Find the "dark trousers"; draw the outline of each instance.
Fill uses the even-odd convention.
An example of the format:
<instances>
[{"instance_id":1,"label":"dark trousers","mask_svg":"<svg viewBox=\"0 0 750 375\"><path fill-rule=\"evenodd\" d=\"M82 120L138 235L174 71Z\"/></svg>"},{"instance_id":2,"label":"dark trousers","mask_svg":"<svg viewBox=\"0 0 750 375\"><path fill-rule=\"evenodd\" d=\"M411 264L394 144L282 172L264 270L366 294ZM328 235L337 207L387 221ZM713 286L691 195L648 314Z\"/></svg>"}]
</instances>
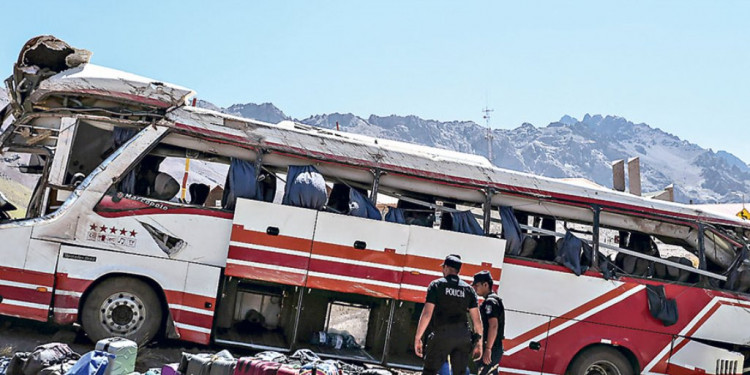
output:
<instances>
[{"instance_id":1,"label":"dark trousers","mask_svg":"<svg viewBox=\"0 0 750 375\"><path fill-rule=\"evenodd\" d=\"M470 358L471 350L471 335L466 325L454 325L454 326L439 328L429 336L425 345L424 356L424 368L422 373L425 375L433 375L437 373L450 355L452 374L464 374Z\"/></svg>"},{"instance_id":2,"label":"dark trousers","mask_svg":"<svg viewBox=\"0 0 750 375\"><path fill-rule=\"evenodd\" d=\"M497 345L491 349L491 362L489 365L485 365L480 359L477 363L478 364L478 368L477 375L495 375L499 374L499 364L504 351L503 350L502 345Z\"/></svg>"}]
</instances>

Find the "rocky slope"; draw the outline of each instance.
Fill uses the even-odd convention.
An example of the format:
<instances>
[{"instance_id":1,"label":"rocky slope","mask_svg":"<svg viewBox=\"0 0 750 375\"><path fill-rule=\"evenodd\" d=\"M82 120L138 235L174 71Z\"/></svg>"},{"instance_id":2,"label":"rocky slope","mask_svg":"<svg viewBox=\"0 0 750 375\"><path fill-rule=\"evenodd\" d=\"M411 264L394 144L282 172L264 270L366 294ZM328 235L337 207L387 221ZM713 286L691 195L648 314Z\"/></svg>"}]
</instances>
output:
<instances>
[{"instance_id":1,"label":"rocky slope","mask_svg":"<svg viewBox=\"0 0 750 375\"><path fill-rule=\"evenodd\" d=\"M552 177L576 177L590 179L602 185L612 187L611 161L636 157L641 158L642 192L658 191L673 183L675 187L675 199L680 202L709 203L737 202L750 191L750 166L727 151L715 152L643 123L635 124L621 117L586 114L581 121L565 114L560 120L541 127L526 123L514 129L495 129L492 134L492 162L499 167ZM440 148L488 156L486 129L471 121L441 121L424 119L414 116L370 116L365 118L349 113L317 114L297 121L325 128L337 128L345 131L427 145ZM269 103L260 105L250 104L232 106L222 111L246 117L271 122L289 119L282 111Z\"/></svg>"}]
</instances>

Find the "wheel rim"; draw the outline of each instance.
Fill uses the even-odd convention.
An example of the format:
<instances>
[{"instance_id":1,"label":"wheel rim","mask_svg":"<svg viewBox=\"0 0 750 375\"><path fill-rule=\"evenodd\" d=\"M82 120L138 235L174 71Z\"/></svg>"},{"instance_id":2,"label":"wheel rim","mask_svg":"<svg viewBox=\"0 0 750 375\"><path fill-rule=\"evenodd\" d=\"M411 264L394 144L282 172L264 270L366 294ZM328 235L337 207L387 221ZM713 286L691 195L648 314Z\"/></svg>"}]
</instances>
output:
<instances>
[{"instance_id":1,"label":"wheel rim","mask_svg":"<svg viewBox=\"0 0 750 375\"><path fill-rule=\"evenodd\" d=\"M146 310L144 305L138 296L131 293L124 292L120 292L111 295L103 301L100 310L100 320L105 329L112 334L116 334L123 335L137 331L143 325L146 315Z\"/></svg>"},{"instance_id":2,"label":"wheel rim","mask_svg":"<svg viewBox=\"0 0 750 375\"><path fill-rule=\"evenodd\" d=\"M609 361L603 360L599 360L589 365L585 372L586 375L621 375L621 372L617 366L613 363Z\"/></svg>"}]
</instances>

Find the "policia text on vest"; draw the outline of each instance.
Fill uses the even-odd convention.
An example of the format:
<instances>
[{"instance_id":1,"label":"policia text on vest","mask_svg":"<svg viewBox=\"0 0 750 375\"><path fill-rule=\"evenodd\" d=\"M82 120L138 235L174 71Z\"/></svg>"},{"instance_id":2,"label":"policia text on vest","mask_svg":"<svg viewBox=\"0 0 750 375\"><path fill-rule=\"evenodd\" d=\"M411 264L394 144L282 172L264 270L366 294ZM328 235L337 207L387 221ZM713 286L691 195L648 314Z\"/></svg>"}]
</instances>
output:
<instances>
[{"instance_id":1,"label":"policia text on vest","mask_svg":"<svg viewBox=\"0 0 750 375\"><path fill-rule=\"evenodd\" d=\"M444 277L434 281L428 286L426 301L417 328L415 339L415 353L424 359L423 375L435 375L449 356L453 375L464 373L469 361L469 357L472 352L472 334L469 330L467 314L468 311L475 331L473 335L477 342L473 352L474 359L478 359L482 353L482 343L480 331L482 326L479 314L476 294L473 288L458 277L462 263L459 255L448 255L441 266ZM432 329L432 333L428 336L423 344L422 339L429 325Z\"/></svg>"}]
</instances>

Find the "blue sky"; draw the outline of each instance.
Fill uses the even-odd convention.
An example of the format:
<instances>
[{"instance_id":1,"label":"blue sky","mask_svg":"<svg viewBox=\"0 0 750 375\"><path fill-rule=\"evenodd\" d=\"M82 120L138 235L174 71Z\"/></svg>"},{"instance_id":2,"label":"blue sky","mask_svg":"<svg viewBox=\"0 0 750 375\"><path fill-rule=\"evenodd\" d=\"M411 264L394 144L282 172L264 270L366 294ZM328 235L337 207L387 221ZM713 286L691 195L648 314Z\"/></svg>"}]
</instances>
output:
<instances>
[{"instance_id":1,"label":"blue sky","mask_svg":"<svg viewBox=\"0 0 750 375\"><path fill-rule=\"evenodd\" d=\"M3 5L0 49L0 75L7 76L22 44L36 34L54 34L76 47L94 51L92 62L196 89L200 97L222 106L250 102L273 102L290 116L301 118L320 113L351 112L364 117L369 115L410 114L438 120L473 120L483 124L481 109L486 105L494 109L492 124L494 128L515 128L525 121L542 127L568 113L580 119L586 113L613 114L657 127L705 147L730 151L750 163L747 132L750 114L750 1L562 1L457 1L262 1L254 2L126 1L35 2L33 8L18 1Z\"/></svg>"}]
</instances>

